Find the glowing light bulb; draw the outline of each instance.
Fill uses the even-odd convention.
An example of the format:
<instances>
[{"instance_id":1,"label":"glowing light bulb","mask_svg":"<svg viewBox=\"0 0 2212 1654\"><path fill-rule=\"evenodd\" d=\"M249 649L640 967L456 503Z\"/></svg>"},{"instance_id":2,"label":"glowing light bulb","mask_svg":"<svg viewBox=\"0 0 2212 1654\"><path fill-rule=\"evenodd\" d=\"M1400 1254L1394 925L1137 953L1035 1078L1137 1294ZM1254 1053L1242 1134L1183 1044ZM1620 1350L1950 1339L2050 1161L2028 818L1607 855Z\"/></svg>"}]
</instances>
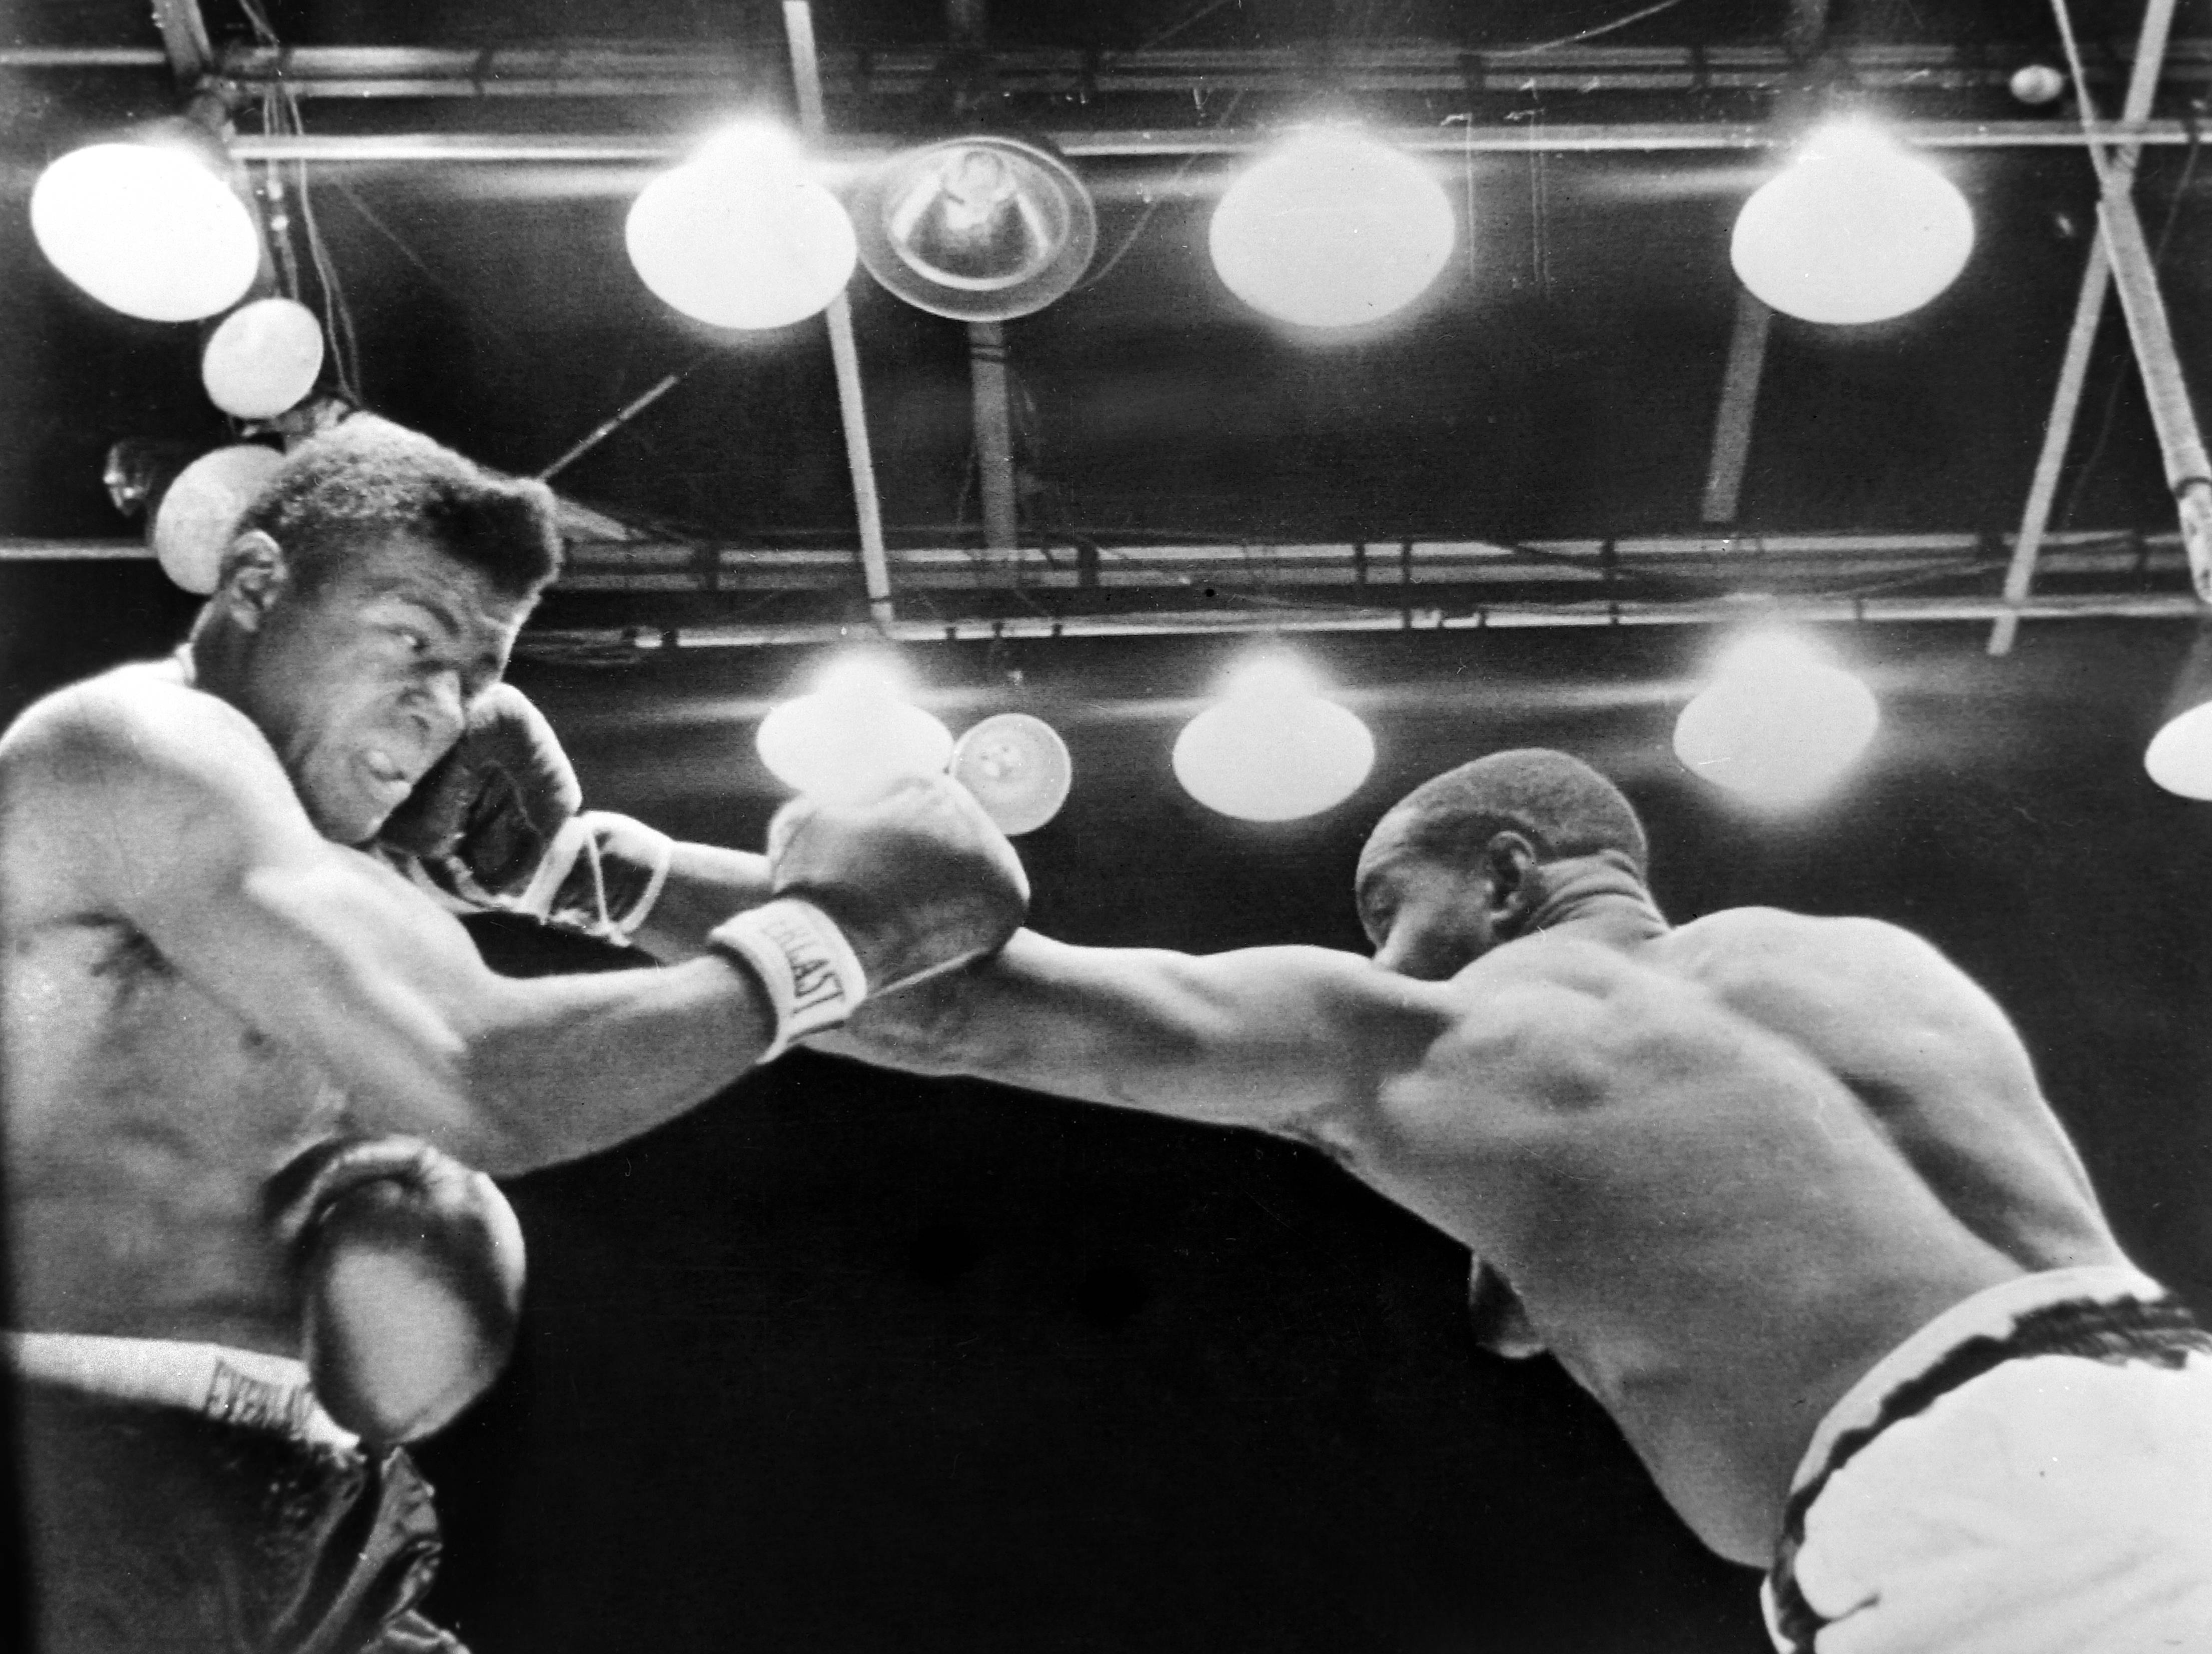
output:
<instances>
[{"instance_id":1,"label":"glowing light bulb","mask_svg":"<svg viewBox=\"0 0 2212 1654\"><path fill-rule=\"evenodd\" d=\"M786 326L824 309L844 287L855 266L857 246L851 222L836 197L810 176L795 145L772 128L747 125L724 133L703 147L696 157L654 179L634 202L624 227L629 255L646 285L671 307L697 319L731 329L759 330Z\"/></svg>"},{"instance_id":2,"label":"glowing light bulb","mask_svg":"<svg viewBox=\"0 0 2212 1654\"><path fill-rule=\"evenodd\" d=\"M1066 744L1048 723L1029 715L1010 712L987 718L966 732L954 746L950 773L972 792L995 824L1008 836L1020 836L1042 826L1058 815L1072 784L1072 763Z\"/></svg>"},{"instance_id":3,"label":"glowing light bulb","mask_svg":"<svg viewBox=\"0 0 2212 1654\"><path fill-rule=\"evenodd\" d=\"M2156 786L2179 796L2197 800L2212 800L2212 701L2186 709L2164 724L2148 744L2144 757L2145 769Z\"/></svg>"},{"instance_id":4,"label":"glowing light bulb","mask_svg":"<svg viewBox=\"0 0 2212 1654\"><path fill-rule=\"evenodd\" d=\"M312 390L324 359L321 328L311 310L290 299L274 297L247 303L223 319L209 339L203 354L202 375L209 397L219 409L244 420L270 419L292 408Z\"/></svg>"},{"instance_id":5,"label":"glowing light bulb","mask_svg":"<svg viewBox=\"0 0 2212 1654\"><path fill-rule=\"evenodd\" d=\"M1830 664L1803 643L1784 635L1757 635L1723 656L1712 684L1686 705L1677 721L1673 743L1678 757L1690 771L1758 805L1781 807L1808 802L1830 787L1866 749L1879 726L1879 711L1873 695L1859 679Z\"/></svg>"},{"instance_id":6,"label":"glowing light bulb","mask_svg":"<svg viewBox=\"0 0 2212 1654\"><path fill-rule=\"evenodd\" d=\"M761 723L756 739L758 751L769 771L794 791L832 803L860 803L878 795L903 778L943 772L952 753L952 737L939 720L907 702L895 677L873 661L842 661L823 673L817 690L775 708Z\"/></svg>"},{"instance_id":7,"label":"glowing light bulb","mask_svg":"<svg viewBox=\"0 0 2212 1654\"><path fill-rule=\"evenodd\" d=\"M1313 677L1288 659L1264 657L1236 674L1223 697L1195 716L1179 734L1171 756L1178 781L1202 804L1225 815L1255 821L1281 821L1309 816L1334 806L1355 792L1372 767L1375 746L1371 734L1354 713L1316 694Z\"/></svg>"},{"instance_id":8,"label":"glowing light bulb","mask_svg":"<svg viewBox=\"0 0 2212 1654\"><path fill-rule=\"evenodd\" d=\"M1922 307L1947 289L1962 271L1974 244L1973 215L1960 192L1935 166L1899 149L1868 122L1834 122L1815 132L1790 166L1752 194L1737 218L1731 240L1731 262L1747 289L1775 310L1813 322L1836 325L1863 324L1894 318Z\"/></svg>"},{"instance_id":9,"label":"glowing light bulb","mask_svg":"<svg viewBox=\"0 0 2212 1654\"><path fill-rule=\"evenodd\" d=\"M1284 321L1316 328L1343 328L1374 322L1406 307L1430 286L1450 256L1455 233L1451 205L1442 187L1418 160L1361 134L1334 130L1301 133L1248 167L1226 190L1212 220L1208 239L1213 263L1224 283L1244 303Z\"/></svg>"},{"instance_id":10,"label":"glowing light bulb","mask_svg":"<svg viewBox=\"0 0 2212 1654\"><path fill-rule=\"evenodd\" d=\"M160 564L174 583L186 591L204 596L213 592L219 582L222 560L236 532L239 519L283 463L283 453L260 444L240 444L219 448L197 459L179 473L161 500L153 518L149 537Z\"/></svg>"},{"instance_id":11,"label":"glowing light bulb","mask_svg":"<svg viewBox=\"0 0 2212 1654\"><path fill-rule=\"evenodd\" d=\"M2212 800L2212 627L2199 625L2164 708L2165 721L2147 746L2143 761L2149 777L2163 789L2189 800Z\"/></svg>"},{"instance_id":12,"label":"glowing light bulb","mask_svg":"<svg viewBox=\"0 0 2212 1654\"><path fill-rule=\"evenodd\" d=\"M93 144L63 155L45 169L31 192L30 216L33 235L44 254L64 277L99 301L128 315L162 323L198 319L228 309L245 295L258 272L261 252L258 234L244 201L198 158L179 148L155 142Z\"/></svg>"}]
</instances>

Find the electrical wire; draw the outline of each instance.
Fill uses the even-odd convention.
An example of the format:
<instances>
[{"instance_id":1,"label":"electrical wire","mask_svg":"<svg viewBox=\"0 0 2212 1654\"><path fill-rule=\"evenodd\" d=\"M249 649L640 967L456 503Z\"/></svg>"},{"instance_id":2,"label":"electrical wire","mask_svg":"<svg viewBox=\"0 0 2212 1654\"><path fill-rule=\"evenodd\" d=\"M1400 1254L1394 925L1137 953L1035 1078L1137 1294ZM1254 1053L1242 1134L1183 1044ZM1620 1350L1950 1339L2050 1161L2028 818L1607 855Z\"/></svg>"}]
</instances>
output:
<instances>
[{"instance_id":1,"label":"electrical wire","mask_svg":"<svg viewBox=\"0 0 2212 1654\"><path fill-rule=\"evenodd\" d=\"M1177 189L1203 154L1194 150L1183 161L1144 209L1138 220L1106 260L1072 290L1075 292L1086 291L1103 282L1133 247L1162 204ZM1245 88L1239 88L1230 99L1212 125L1218 128L1226 124L1244 98Z\"/></svg>"},{"instance_id":2,"label":"electrical wire","mask_svg":"<svg viewBox=\"0 0 2212 1654\"><path fill-rule=\"evenodd\" d=\"M299 302L301 290L298 263L290 231L289 194L280 162L271 161L263 163L264 190L272 209L265 228L274 256L279 284L284 296ZM265 88L259 98L263 131L269 132L276 130L276 94Z\"/></svg>"},{"instance_id":3,"label":"electrical wire","mask_svg":"<svg viewBox=\"0 0 2212 1654\"><path fill-rule=\"evenodd\" d=\"M1242 0L1212 0L1194 12L1139 44L1133 50L1140 52L1151 49L1231 3L1242 4Z\"/></svg>"},{"instance_id":4,"label":"electrical wire","mask_svg":"<svg viewBox=\"0 0 2212 1654\"><path fill-rule=\"evenodd\" d=\"M341 394L356 408L367 405L360 388L359 342L352 312L317 217L307 161L295 161L292 187L287 192L280 163L269 163L270 195L278 211L270 228L279 280L288 297L301 301L301 285L297 251L293 244L289 195L295 197L300 229L319 291L332 375ZM303 136L306 130L296 93L281 82L263 93L260 104L263 131L271 136ZM259 0L240 0L240 7L259 45L277 49L283 44Z\"/></svg>"},{"instance_id":5,"label":"electrical wire","mask_svg":"<svg viewBox=\"0 0 2212 1654\"><path fill-rule=\"evenodd\" d=\"M332 376L341 394L356 408L367 405L360 388L359 344L351 310L317 216L306 161L294 161L290 189L283 189L280 163L270 162L274 198L283 204L289 195L295 204L300 235L315 278ZM305 131L295 94L281 85L263 97L261 111L264 132L273 136L302 135ZM301 300L302 289L297 252L292 241L292 204L286 204L281 232L274 236L281 281L290 296ZM267 27L264 18L256 20L257 30Z\"/></svg>"},{"instance_id":6,"label":"electrical wire","mask_svg":"<svg viewBox=\"0 0 2212 1654\"><path fill-rule=\"evenodd\" d=\"M1615 32L1668 10L1680 3L1682 0L1659 0L1655 3L1607 22L1557 39L1485 55L1498 58L1507 58L1539 53L1581 42Z\"/></svg>"}]
</instances>

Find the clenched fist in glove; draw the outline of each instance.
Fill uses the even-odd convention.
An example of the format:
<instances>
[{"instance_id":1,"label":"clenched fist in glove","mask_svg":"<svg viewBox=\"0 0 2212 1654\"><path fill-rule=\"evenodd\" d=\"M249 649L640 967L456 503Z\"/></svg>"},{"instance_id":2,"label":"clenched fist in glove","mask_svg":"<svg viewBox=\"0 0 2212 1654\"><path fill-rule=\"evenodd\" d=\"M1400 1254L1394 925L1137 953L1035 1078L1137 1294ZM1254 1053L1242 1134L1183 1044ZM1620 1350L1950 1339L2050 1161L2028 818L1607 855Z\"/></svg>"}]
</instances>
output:
<instances>
[{"instance_id":1,"label":"clenched fist in glove","mask_svg":"<svg viewBox=\"0 0 2212 1654\"><path fill-rule=\"evenodd\" d=\"M300 1304L307 1363L316 1396L336 1421L378 1446L418 1439L441 1428L491 1384L506 1364L517 1331L525 1271L524 1238L512 1210L489 1178L415 1138L337 1138L307 1150L271 1179L265 1194L270 1221L287 1254Z\"/></svg>"},{"instance_id":2,"label":"clenched fist in glove","mask_svg":"<svg viewBox=\"0 0 2212 1654\"><path fill-rule=\"evenodd\" d=\"M464 735L385 823L378 842L410 859L410 876L468 907L522 913L548 923L624 945L650 912L665 881L673 847L668 836L624 815L581 809L581 788L548 721L520 690L502 683L493 687L473 706Z\"/></svg>"},{"instance_id":3,"label":"clenched fist in glove","mask_svg":"<svg viewBox=\"0 0 2212 1654\"><path fill-rule=\"evenodd\" d=\"M867 805L832 805L801 798L784 806L769 825L767 847L775 898L717 927L709 939L750 964L767 988L778 1017L776 1038L763 1061L778 1054L792 1040L840 1025L862 1000L996 951L1023 923L1028 897L1027 879L1012 847L967 790L943 775L909 779Z\"/></svg>"}]
</instances>

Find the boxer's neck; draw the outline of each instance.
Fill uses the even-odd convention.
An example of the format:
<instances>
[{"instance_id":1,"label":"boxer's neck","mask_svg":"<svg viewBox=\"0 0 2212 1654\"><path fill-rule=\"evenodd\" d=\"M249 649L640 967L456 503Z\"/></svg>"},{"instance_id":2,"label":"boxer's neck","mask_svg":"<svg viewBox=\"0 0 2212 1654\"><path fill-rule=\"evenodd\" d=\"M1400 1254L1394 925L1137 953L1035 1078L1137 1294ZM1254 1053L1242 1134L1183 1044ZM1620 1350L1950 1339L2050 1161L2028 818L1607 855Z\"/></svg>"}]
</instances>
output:
<instances>
[{"instance_id":1,"label":"boxer's neck","mask_svg":"<svg viewBox=\"0 0 2212 1654\"><path fill-rule=\"evenodd\" d=\"M1520 934L1568 931L1582 938L1616 947L1633 947L1670 929L1641 878L1607 854L1565 859L1543 865L1540 870L1541 894Z\"/></svg>"},{"instance_id":2,"label":"boxer's neck","mask_svg":"<svg viewBox=\"0 0 2212 1654\"><path fill-rule=\"evenodd\" d=\"M198 626L173 655L185 683L237 705L236 686L242 681L249 639L221 621Z\"/></svg>"}]
</instances>

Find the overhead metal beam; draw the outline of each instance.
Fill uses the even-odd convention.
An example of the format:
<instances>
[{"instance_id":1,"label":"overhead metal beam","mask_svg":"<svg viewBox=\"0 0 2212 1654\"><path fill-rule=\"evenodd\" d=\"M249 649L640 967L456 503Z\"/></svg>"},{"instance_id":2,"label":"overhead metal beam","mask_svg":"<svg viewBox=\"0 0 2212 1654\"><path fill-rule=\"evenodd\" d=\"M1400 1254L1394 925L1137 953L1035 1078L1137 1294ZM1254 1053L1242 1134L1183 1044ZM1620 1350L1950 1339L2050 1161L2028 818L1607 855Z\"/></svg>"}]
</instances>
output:
<instances>
[{"instance_id":1,"label":"overhead metal beam","mask_svg":"<svg viewBox=\"0 0 2212 1654\"><path fill-rule=\"evenodd\" d=\"M2084 389L2092 350L2110 286L2111 269L2100 246L2093 246L2087 257L2050 412L2004 585L2004 597L2008 603L2023 604L2030 593ZM1987 651L1996 657L2008 654L2017 633L2017 617L2001 614L1992 629Z\"/></svg>"},{"instance_id":2,"label":"overhead metal beam","mask_svg":"<svg viewBox=\"0 0 2212 1654\"><path fill-rule=\"evenodd\" d=\"M1741 605L1622 604L1578 609L1486 607L1459 611L1427 608L1402 611L1282 610L1055 617L1033 615L946 622L907 619L885 629L895 641L916 643L1175 635L1394 633L1680 626L1735 627L1747 619ZM549 629L525 632L518 650L525 654L577 648L592 651L832 646L848 641L848 629L830 623L653 629ZM1799 624L1881 625L1986 622L2000 611L2001 599L1783 600L1761 611L1761 617ZM2195 619L2199 609L2193 598L2177 594L2073 599L2045 598L2031 601L2023 616L2035 620L2112 619L2167 622Z\"/></svg>"},{"instance_id":3,"label":"overhead metal beam","mask_svg":"<svg viewBox=\"0 0 2212 1654\"><path fill-rule=\"evenodd\" d=\"M681 158L696 143L696 135L538 133L240 134L230 143L242 161L294 161L330 164L437 165L457 163L657 165ZM1677 122L1396 128L1380 130L1376 137L1407 151L1463 157L1466 154L1753 152L1788 147L1802 138L1799 129L1759 122ZM1066 131L1048 134L1059 150L1071 159L1171 158L1199 154L1239 155L1268 146L1282 135L1273 127ZM2036 122L1907 121L1892 126L1900 143L1930 149L2085 149L2091 139L2076 126ZM2135 145L2185 145L2192 141L2190 128L2179 120L2146 121L2099 128L2100 137ZM848 134L825 137L820 147L830 157L860 161L896 152L913 143L908 136Z\"/></svg>"},{"instance_id":4,"label":"overhead metal beam","mask_svg":"<svg viewBox=\"0 0 2212 1654\"><path fill-rule=\"evenodd\" d=\"M1303 46L1223 50L1172 48L1099 55L1069 48L994 52L994 81L1006 93L1116 96L1242 91L1291 93L1323 84L1341 91L1477 96L1528 93L1758 93L1802 84L1803 53L1785 43L1698 47L1501 44L1482 50L1425 41L1366 46L1333 41L1325 57ZM301 99L728 97L749 87L781 90L783 65L775 52L703 48L697 41L580 41L513 46L375 46L227 45L213 54L220 77L255 88L282 83ZM2002 86L2020 61L2021 46L1842 42L1822 54L1851 85L1869 89L1933 94ZM822 52L822 76L830 98L928 96L942 93L942 52L931 48L861 49ZM102 47L0 47L0 70L159 66L162 55ZM2172 84L2212 82L2212 38L2174 42L2161 73ZM2094 82L2118 81L2130 57L2121 46L2098 55L2086 65ZM1797 18L1818 10L1817 0L1791 0Z\"/></svg>"},{"instance_id":5,"label":"overhead metal beam","mask_svg":"<svg viewBox=\"0 0 2212 1654\"><path fill-rule=\"evenodd\" d=\"M854 491L864 580L872 617L880 629L891 625L895 613L866 412L860 362L848 299L841 289L824 312L833 354L840 410ZM809 0L784 0L783 9L802 128L812 139L823 136L824 121L815 40Z\"/></svg>"},{"instance_id":6,"label":"overhead metal beam","mask_svg":"<svg viewBox=\"0 0 2212 1654\"><path fill-rule=\"evenodd\" d=\"M995 554L1011 552L1017 544L1017 521L1006 339L1001 322L980 320L968 325L974 437L987 550Z\"/></svg>"},{"instance_id":7,"label":"overhead metal beam","mask_svg":"<svg viewBox=\"0 0 2212 1654\"><path fill-rule=\"evenodd\" d=\"M886 553L901 587L986 595L1012 580L1038 592L1220 589L1250 593L1280 587L1351 587L1364 601L1390 605L1407 586L1556 587L1565 599L1582 599L1595 587L1638 594L1648 578L1738 587L1750 596L1833 589L1858 581L1967 580L1997 568L2005 547L1973 532L1681 534L1499 543L1468 539L1311 543L1104 544L1091 560L1044 547L1018 547L1004 561L982 557L972 545L936 544L893 549ZM790 594L849 593L854 572L850 550L820 544L754 547L716 546L649 538L562 501L568 555L559 589L574 592L711 592ZM2147 536L2116 530L2052 534L2045 545L2048 568L2074 579L2105 579L2136 595L2147 579L2175 584L2187 569L2178 532ZM142 540L0 539L0 562L152 558Z\"/></svg>"},{"instance_id":8,"label":"overhead metal beam","mask_svg":"<svg viewBox=\"0 0 2212 1654\"><path fill-rule=\"evenodd\" d=\"M2179 524L2196 588L2204 602L2212 605L2212 456L2208 454L2176 350L2147 238L2130 195L2107 192L2099 209L2103 240L2113 265L2114 283L2134 345L2169 486L2174 492Z\"/></svg>"},{"instance_id":9,"label":"overhead metal beam","mask_svg":"<svg viewBox=\"0 0 2212 1654\"><path fill-rule=\"evenodd\" d=\"M2212 605L2212 456L2207 453L2174 345L2153 257L2132 198L2133 156L2124 155L2108 161L2100 145L2094 142L2087 153L2100 179L2100 226L2158 439L2168 483L2175 494L2180 529L2197 595ZM2156 67L2170 29L2174 0L2148 0L2136 56L2146 71L2141 78L2141 96L2146 106L2154 88ZM2096 138L2096 121L2066 0L2052 0L2075 77L2084 130Z\"/></svg>"},{"instance_id":10,"label":"overhead metal beam","mask_svg":"<svg viewBox=\"0 0 2212 1654\"><path fill-rule=\"evenodd\" d=\"M217 61L197 0L153 0L153 16L162 38L165 55L179 86L187 90L196 90L215 70Z\"/></svg>"},{"instance_id":11,"label":"overhead metal beam","mask_svg":"<svg viewBox=\"0 0 2212 1654\"><path fill-rule=\"evenodd\" d=\"M2085 386L2089 360L2113 272L2102 237L2089 248L2053 400L2004 588L2008 601L2023 601L2029 593ZM2123 129L2142 124L2150 115L2169 39L2172 5L2150 0L2143 30L2138 38L2119 123ZM2102 168L2106 188L2130 192L2141 151L2140 143L2122 143ZM1992 629L1988 653L1999 657L2008 653L2016 634L2016 622L2001 616ZM2078 88L2086 138L2096 116L2086 85Z\"/></svg>"},{"instance_id":12,"label":"overhead metal beam","mask_svg":"<svg viewBox=\"0 0 2212 1654\"><path fill-rule=\"evenodd\" d=\"M1753 434L1758 395L1772 312L1747 290L1738 289L1735 316L1717 411L1701 514L1705 524L1718 525L1735 521Z\"/></svg>"}]
</instances>

